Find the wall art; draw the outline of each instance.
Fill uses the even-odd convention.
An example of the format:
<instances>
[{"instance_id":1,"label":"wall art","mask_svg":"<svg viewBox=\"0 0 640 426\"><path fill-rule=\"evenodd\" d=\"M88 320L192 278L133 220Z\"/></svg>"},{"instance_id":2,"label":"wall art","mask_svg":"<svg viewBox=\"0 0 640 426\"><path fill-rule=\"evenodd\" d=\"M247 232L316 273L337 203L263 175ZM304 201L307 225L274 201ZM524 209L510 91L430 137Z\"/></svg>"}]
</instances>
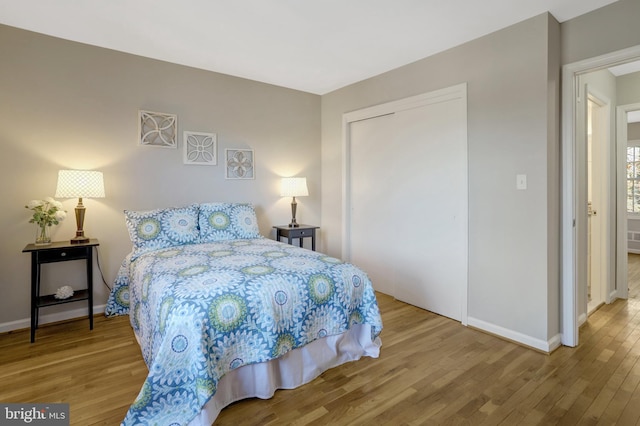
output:
<instances>
[{"instance_id":1,"label":"wall art","mask_svg":"<svg viewBox=\"0 0 640 426\"><path fill-rule=\"evenodd\" d=\"M226 167L226 179L255 179L255 172L254 151L249 149L225 149Z\"/></svg>"},{"instance_id":2,"label":"wall art","mask_svg":"<svg viewBox=\"0 0 640 426\"><path fill-rule=\"evenodd\" d=\"M158 147L177 149L177 115L149 111L139 110L139 145Z\"/></svg>"},{"instance_id":3,"label":"wall art","mask_svg":"<svg viewBox=\"0 0 640 426\"><path fill-rule=\"evenodd\" d=\"M183 160L184 164L195 165L217 165L217 135L214 133L204 133L200 132L184 131L183 134Z\"/></svg>"}]
</instances>

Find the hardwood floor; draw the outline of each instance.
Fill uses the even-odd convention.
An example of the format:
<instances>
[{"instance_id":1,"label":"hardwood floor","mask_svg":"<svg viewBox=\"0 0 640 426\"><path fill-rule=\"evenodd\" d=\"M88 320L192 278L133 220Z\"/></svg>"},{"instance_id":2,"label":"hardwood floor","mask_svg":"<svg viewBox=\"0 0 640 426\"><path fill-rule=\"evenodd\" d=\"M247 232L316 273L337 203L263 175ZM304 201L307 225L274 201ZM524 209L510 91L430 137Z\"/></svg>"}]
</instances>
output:
<instances>
[{"instance_id":1,"label":"hardwood floor","mask_svg":"<svg viewBox=\"0 0 640 426\"><path fill-rule=\"evenodd\" d=\"M389 296L378 294L384 324L382 353L379 359L365 358L328 371L312 382L296 390L281 390L270 400L251 399L236 403L222 411L215 425L419 425L454 424L469 425L638 424L640 417L640 276L640 258L630 255L630 299L603 306L592 315L580 331L580 346L576 348L561 347L549 356L463 326L451 320L394 300ZM71 425L118 425L136 395L148 372L126 317L108 319L97 315L94 330L89 332L87 319L41 327L37 332L35 344L29 344L29 330L0 335L0 402L69 402Z\"/></svg>"}]
</instances>

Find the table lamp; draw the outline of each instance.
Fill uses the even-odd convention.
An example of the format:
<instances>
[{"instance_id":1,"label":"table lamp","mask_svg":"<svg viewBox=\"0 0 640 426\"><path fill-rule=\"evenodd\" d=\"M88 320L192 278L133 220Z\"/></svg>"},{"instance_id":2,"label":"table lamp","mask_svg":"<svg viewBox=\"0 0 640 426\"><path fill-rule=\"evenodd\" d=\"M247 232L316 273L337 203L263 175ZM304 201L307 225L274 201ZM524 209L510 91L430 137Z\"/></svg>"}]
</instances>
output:
<instances>
[{"instance_id":1,"label":"table lamp","mask_svg":"<svg viewBox=\"0 0 640 426\"><path fill-rule=\"evenodd\" d=\"M306 181L306 177L289 177L287 178L282 178L281 185L281 196L289 196L293 197L291 205L292 215L292 220L288 227L298 227L299 225L296 220L296 211L297 205L295 197L298 196L308 196L308 190Z\"/></svg>"},{"instance_id":2,"label":"table lamp","mask_svg":"<svg viewBox=\"0 0 640 426\"><path fill-rule=\"evenodd\" d=\"M80 244L89 242L89 238L84 235L83 227L86 210L82 201L83 198L105 198L103 178L103 173L98 171L78 170L60 170L58 174L57 188L55 197L60 198L78 198L78 204L75 209L77 229L75 237L70 240L71 244Z\"/></svg>"}]
</instances>

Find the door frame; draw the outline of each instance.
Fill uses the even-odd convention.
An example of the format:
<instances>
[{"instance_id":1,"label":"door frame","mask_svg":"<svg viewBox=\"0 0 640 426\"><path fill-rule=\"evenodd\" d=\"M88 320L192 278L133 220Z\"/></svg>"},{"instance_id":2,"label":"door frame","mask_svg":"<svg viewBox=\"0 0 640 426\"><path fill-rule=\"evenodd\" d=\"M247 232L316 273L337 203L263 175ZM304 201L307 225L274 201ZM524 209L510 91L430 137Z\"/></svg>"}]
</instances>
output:
<instances>
[{"instance_id":1,"label":"door frame","mask_svg":"<svg viewBox=\"0 0 640 426\"><path fill-rule=\"evenodd\" d=\"M562 66L562 115L562 215L561 219L562 239L561 249L562 257L561 286L561 344L568 346L578 346L578 284L576 278L580 260L577 255L577 238L576 225L578 198L577 184L576 137L576 97L578 90L579 75L589 72L640 59L640 45L572 63ZM616 282L621 284L620 280L626 273L622 264L626 264L626 258L622 261L620 256L616 256ZM626 232L621 236L621 228L627 228L622 226L616 226L616 252L620 253L621 240L626 242ZM616 220L619 225L622 213L626 216L626 207L621 213L619 207L621 200L617 199L617 207ZM619 199L620 188L616 190Z\"/></svg>"}]
</instances>

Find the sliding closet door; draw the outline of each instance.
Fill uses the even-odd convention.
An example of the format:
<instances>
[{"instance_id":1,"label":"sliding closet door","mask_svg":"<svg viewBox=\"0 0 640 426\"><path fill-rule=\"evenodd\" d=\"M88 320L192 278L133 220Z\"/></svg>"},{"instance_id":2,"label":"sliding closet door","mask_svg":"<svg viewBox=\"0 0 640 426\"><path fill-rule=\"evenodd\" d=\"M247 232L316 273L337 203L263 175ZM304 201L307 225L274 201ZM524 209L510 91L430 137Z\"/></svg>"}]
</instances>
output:
<instances>
[{"instance_id":1,"label":"sliding closet door","mask_svg":"<svg viewBox=\"0 0 640 426\"><path fill-rule=\"evenodd\" d=\"M395 113L395 143L399 150L401 160L394 167L394 182L403 189L390 199L396 207L396 215L403 218L398 227L399 235L394 251L394 258L396 284L394 296L398 299L457 320L461 320L462 289L467 285L467 177L466 114L459 102L449 101Z\"/></svg>"},{"instance_id":2,"label":"sliding closet door","mask_svg":"<svg viewBox=\"0 0 640 426\"><path fill-rule=\"evenodd\" d=\"M425 102L394 105L394 112L390 115L350 123L349 147L350 191L348 197L351 215L348 225L349 254L352 261L361 266L369 273L376 289L406 302L466 323L468 228L466 94L464 89L463 95L435 96Z\"/></svg>"},{"instance_id":3,"label":"sliding closet door","mask_svg":"<svg viewBox=\"0 0 640 426\"><path fill-rule=\"evenodd\" d=\"M351 257L350 261L365 270L372 280L376 290L392 295L394 291L394 268L385 261L379 261L389 257L388 248L397 236L393 224L387 220L394 215L394 207L388 201L388 196L394 192L394 180L389 178L392 171L389 167L389 159L394 156L393 133L393 114L390 114L351 123L351 134L352 158L350 170L351 196L350 223Z\"/></svg>"}]
</instances>

